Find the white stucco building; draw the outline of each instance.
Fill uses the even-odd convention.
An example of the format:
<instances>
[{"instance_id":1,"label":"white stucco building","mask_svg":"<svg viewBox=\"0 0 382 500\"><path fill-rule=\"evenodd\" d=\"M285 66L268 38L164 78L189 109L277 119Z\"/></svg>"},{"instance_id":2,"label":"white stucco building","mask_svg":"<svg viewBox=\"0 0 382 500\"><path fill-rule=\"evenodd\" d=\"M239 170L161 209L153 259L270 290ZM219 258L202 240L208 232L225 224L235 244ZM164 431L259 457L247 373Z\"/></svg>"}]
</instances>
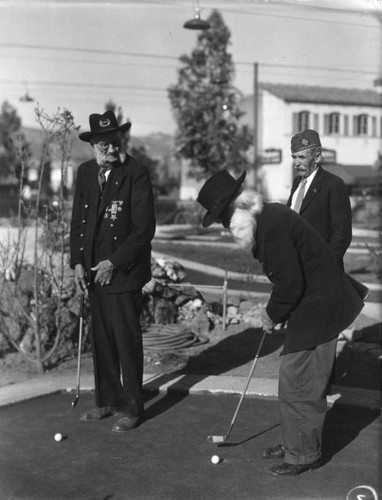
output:
<instances>
[{"instance_id":1,"label":"white stucco building","mask_svg":"<svg viewBox=\"0 0 382 500\"><path fill-rule=\"evenodd\" d=\"M294 85L270 84L261 84L259 89L258 114L259 131L258 136L258 155L260 159L257 176L261 184L261 188L265 198L269 200L285 202L289 195L294 174L291 160L290 145L291 137L299 131L309 128L317 130L320 134L326 168L339 175L347 181L352 178L356 184L358 178L365 178L376 175L377 163L382 154L382 93L378 90L363 90ZM242 99L241 108L246 113L242 120L253 129L254 117L254 108L253 95Z\"/></svg>"}]
</instances>

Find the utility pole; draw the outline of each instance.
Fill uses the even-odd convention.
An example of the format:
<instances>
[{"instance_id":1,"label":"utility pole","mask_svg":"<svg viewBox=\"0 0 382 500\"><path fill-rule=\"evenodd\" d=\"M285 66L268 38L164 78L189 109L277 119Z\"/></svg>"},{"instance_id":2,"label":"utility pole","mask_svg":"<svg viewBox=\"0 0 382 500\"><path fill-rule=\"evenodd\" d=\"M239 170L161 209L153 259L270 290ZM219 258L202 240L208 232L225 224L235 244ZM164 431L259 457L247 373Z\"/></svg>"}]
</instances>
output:
<instances>
[{"instance_id":1,"label":"utility pole","mask_svg":"<svg viewBox=\"0 0 382 500\"><path fill-rule=\"evenodd\" d=\"M259 96L258 73L258 63L254 63L254 68L253 91L254 95L253 102L253 115L254 137L254 154L253 177L253 183L255 187L258 179L259 155Z\"/></svg>"}]
</instances>

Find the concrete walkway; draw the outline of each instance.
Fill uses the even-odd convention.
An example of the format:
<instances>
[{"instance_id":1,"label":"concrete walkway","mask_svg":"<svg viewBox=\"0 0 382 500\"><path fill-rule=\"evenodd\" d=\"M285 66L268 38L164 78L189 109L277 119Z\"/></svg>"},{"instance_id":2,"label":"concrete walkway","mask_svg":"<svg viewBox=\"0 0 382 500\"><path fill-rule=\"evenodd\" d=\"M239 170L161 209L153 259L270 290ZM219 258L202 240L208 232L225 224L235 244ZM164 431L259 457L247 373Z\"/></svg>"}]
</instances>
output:
<instances>
[{"instance_id":1,"label":"concrete walkway","mask_svg":"<svg viewBox=\"0 0 382 500\"><path fill-rule=\"evenodd\" d=\"M177 376L144 374L144 386L146 390L164 393L175 392L190 394L241 394L246 384L246 377L230 376L221 375L217 376L205 376L185 375ZM44 376L31 379L26 382L13 384L0 388L0 407L58 392L73 392L73 400L76 394L76 386L75 373L52 377ZM340 386L334 386L328 400L329 405L336 403L375 409L382 407L382 393L378 391ZM278 379L252 378L246 394L249 397L265 398L275 400L278 393ZM94 383L93 376L86 374L81 377L81 392L88 392L94 390Z\"/></svg>"}]
</instances>

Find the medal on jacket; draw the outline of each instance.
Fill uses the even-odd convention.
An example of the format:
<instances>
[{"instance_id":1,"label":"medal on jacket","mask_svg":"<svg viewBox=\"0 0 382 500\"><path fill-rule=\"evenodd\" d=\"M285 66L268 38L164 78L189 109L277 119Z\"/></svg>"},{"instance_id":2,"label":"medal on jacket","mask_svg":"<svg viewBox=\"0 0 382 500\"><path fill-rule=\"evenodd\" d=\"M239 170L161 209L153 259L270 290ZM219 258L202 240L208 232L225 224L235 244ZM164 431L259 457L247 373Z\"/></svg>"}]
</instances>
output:
<instances>
[{"instance_id":1,"label":"medal on jacket","mask_svg":"<svg viewBox=\"0 0 382 500\"><path fill-rule=\"evenodd\" d=\"M122 201L117 200L113 201L112 201L106 209L105 211L104 218L108 218L109 216L114 222L117 218L117 214L122 211L123 199Z\"/></svg>"}]
</instances>

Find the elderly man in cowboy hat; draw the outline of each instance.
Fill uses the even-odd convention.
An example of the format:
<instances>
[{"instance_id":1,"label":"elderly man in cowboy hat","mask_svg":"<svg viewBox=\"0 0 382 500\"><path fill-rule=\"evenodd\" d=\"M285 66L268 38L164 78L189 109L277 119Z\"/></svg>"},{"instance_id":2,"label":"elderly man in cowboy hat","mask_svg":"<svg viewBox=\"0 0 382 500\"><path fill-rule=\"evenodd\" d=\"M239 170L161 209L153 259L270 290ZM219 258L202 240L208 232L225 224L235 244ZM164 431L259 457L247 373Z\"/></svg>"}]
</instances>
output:
<instances>
[{"instance_id":1,"label":"elderly man in cowboy hat","mask_svg":"<svg viewBox=\"0 0 382 500\"><path fill-rule=\"evenodd\" d=\"M287 323L279 375L279 402L281 418L282 443L263 450L264 458L284 458L284 462L270 468L274 475L294 475L318 467L321 461L321 441L326 409L326 390L335 358L337 335L354 320L363 307L363 301L337 262L325 241L308 223L293 210L279 203L263 204L261 196L252 189L242 189L245 172L236 180L226 171L220 171L207 180L199 192L198 201L207 210L202 223L204 227L219 221L231 231L236 240L250 251L259 262L273 286L268 302L263 313L263 328L270 335L277 324Z\"/></svg>"},{"instance_id":2,"label":"elderly man in cowboy hat","mask_svg":"<svg viewBox=\"0 0 382 500\"><path fill-rule=\"evenodd\" d=\"M95 375L95 393L96 407L80 416L83 422L95 421L111 416L117 416L111 431L122 432L132 429L141 423L144 413L142 394L143 368L143 353L140 321L142 288L151 278L151 241L155 232L155 222L152 187L148 169L121 150L121 134L130 129L131 123L119 125L113 112L109 110L102 114L93 114L89 117L90 131L80 133L79 138L93 146L95 158L80 165L78 169L73 204L70 239L70 266L74 270L75 282L81 293L89 293L91 312L92 350Z\"/></svg>"}]
</instances>

